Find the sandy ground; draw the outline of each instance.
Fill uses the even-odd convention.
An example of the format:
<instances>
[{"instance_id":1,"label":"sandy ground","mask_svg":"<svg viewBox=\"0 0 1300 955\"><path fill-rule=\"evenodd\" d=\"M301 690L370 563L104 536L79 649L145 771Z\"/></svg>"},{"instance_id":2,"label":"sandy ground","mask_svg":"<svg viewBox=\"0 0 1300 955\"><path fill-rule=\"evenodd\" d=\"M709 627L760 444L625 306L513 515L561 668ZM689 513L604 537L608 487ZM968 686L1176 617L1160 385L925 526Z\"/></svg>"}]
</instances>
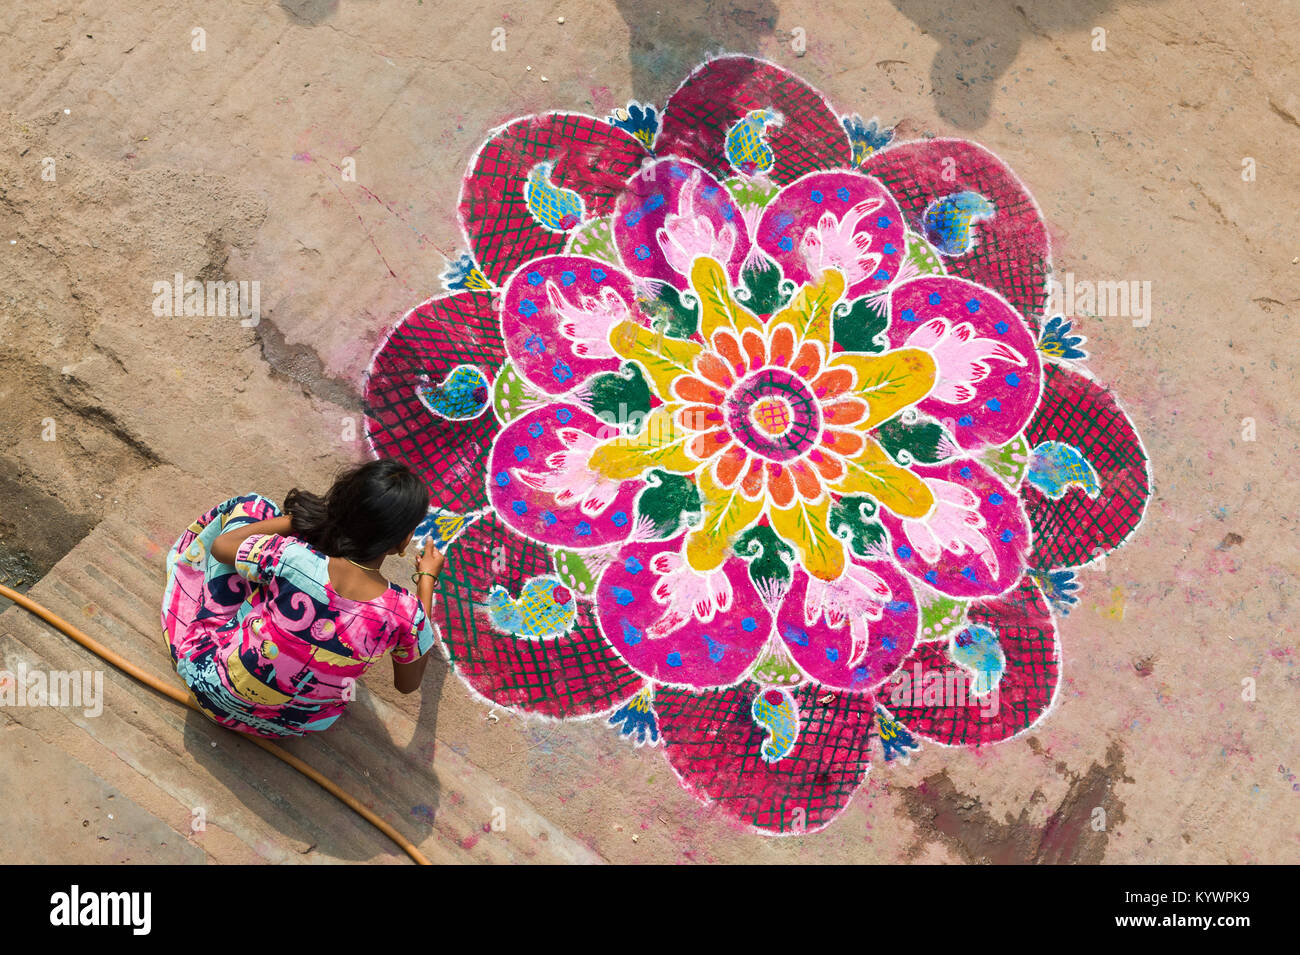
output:
<instances>
[{"instance_id":1,"label":"sandy ground","mask_svg":"<svg viewBox=\"0 0 1300 955\"><path fill-rule=\"evenodd\" d=\"M977 754L928 747L908 766L878 766L849 810L823 834L774 844L734 831L681 790L658 754L629 751L598 725L492 724L455 677L427 684L417 721L438 717L431 767L488 779L582 846L581 858L738 860L1300 862L1300 754L1296 746L1296 319L1300 310L1298 9L1294 3L1139 2L957 3L928 0L650 4L637 1L450 4L436 0L244 0L236 3L43 1L6 5L0 27L0 573L32 581L106 518L169 541L188 518L182 507L254 488L277 497L295 483L323 488L338 465L361 456L358 385L378 338L405 310L436 292L444 255L463 245L454 214L461 172L488 129L514 116L550 108L602 114L632 98L659 103L709 51L756 52L799 73L845 111L900 125L900 136L965 135L1005 158L1038 199L1053 237L1055 270L1082 278L1150 281L1154 310L1145 328L1123 318L1082 318L1094 372L1116 390L1151 456L1156 492L1137 538L1097 570L1084 571L1081 604L1061 622L1065 679L1055 712L1029 736ZM0 711L0 772L8 815L0 860L90 859L113 794L131 786L131 772L74 744L78 730ZM262 320L154 317L152 286L175 275L260 282ZM104 837L138 842L132 861L216 858L176 820L146 806ZM635 782L634 792L598 784L613 765ZM1089 826L1095 806L1106 808L1106 831ZM490 50L495 27L505 27L506 51ZM1094 51L1094 27L1106 30L1106 51ZM339 175L346 158L355 160L356 182Z\"/></svg>"}]
</instances>

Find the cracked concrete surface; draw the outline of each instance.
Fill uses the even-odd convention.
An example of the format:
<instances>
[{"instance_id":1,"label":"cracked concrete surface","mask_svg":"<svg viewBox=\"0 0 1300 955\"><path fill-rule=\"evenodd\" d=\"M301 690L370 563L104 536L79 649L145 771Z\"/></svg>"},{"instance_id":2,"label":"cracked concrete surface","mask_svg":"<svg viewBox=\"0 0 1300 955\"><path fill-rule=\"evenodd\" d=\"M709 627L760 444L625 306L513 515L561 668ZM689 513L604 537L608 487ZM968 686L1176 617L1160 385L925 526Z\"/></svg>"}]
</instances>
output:
<instances>
[{"instance_id":1,"label":"cracked concrete surface","mask_svg":"<svg viewBox=\"0 0 1300 955\"><path fill-rule=\"evenodd\" d=\"M1157 309L1148 328L1115 318L1082 318L1094 373L1113 388L1138 427L1152 460L1156 492L1141 533L1101 569L1082 572L1082 603L1061 622L1065 678L1055 711L1026 737L977 753L927 746L907 767L879 763L844 817L815 837L767 841L734 831L680 788L658 752L629 749L599 725L490 721L457 679L436 673L415 702L377 684L311 757L373 789L375 802L439 858L748 861L1296 862L1300 857L1296 786L1296 371L1292 329L1300 300L1300 244L1296 238L1300 89L1294 7L1171 0L1039 3L805 2L447 4L436 0L289 0L217 5L37 0L0 13L0 571L45 579L34 590L167 668L149 628L161 589L161 550L200 511L234 492L325 486L337 467L360 456L357 389L374 347L400 314L437 291L444 258L463 245L454 214L462 172L489 129L517 115L555 108L602 114L632 98L659 103L709 51L755 52L796 71L844 110L900 126L900 136L964 135L1002 155L1037 197L1053 239L1055 270L1082 278L1151 280ZM256 762L257 754L206 757L209 730L113 681L108 705L123 707L102 728L54 712L0 711L0 773L11 814L0 861L393 860L392 850L323 798L307 797L314 819L285 803L304 786ZM183 276L261 282L261 325L220 317L154 317L152 283ZM85 660L9 610L0 619L0 658ZM480 826L503 799L527 830L504 841ZM206 836L189 831L191 805L215 805ZM493 27L505 27L507 52L490 52ZM105 829L109 799L132 806ZM790 49L796 27L807 32L806 54ZM1094 27L1106 30L1106 52L1092 50ZM205 30L206 51L191 50L193 28ZM356 183L339 175L346 157L356 161ZM1256 701L1242 700L1242 680L1255 681Z\"/></svg>"}]
</instances>

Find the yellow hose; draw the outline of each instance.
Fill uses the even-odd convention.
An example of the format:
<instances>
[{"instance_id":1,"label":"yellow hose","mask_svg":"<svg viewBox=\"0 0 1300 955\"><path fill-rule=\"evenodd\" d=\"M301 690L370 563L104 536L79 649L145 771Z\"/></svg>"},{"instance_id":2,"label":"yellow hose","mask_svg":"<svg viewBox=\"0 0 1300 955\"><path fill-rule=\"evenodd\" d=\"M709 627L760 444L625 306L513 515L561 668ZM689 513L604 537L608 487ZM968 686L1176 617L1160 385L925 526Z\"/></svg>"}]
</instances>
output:
<instances>
[{"instance_id":1,"label":"yellow hose","mask_svg":"<svg viewBox=\"0 0 1300 955\"><path fill-rule=\"evenodd\" d=\"M0 595L47 622L108 663L145 685L198 712L202 712L192 694L159 680L92 638L43 606L7 586L0 584ZM419 865L431 864L416 846L354 797L301 760L274 744L262 738L240 734L241 738L251 742L308 777L360 815L387 836Z\"/></svg>"}]
</instances>

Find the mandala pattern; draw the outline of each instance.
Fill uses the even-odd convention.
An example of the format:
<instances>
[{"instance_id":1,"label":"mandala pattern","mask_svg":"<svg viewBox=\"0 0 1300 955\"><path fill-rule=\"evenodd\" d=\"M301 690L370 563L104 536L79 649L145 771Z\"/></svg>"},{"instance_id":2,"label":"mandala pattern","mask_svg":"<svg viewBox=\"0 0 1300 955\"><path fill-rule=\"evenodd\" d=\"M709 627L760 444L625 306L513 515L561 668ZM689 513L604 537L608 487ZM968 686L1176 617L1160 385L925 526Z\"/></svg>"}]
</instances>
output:
<instances>
[{"instance_id":1,"label":"mandala pattern","mask_svg":"<svg viewBox=\"0 0 1300 955\"><path fill-rule=\"evenodd\" d=\"M373 453L408 461L430 484L439 527L457 527L435 610L442 648L471 689L496 706L557 719L599 718L634 744L660 746L685 787L729 818L762 834L812 832L836 818L865 779L874 749L889 763L930 742L977 747L1009 739L1044 718L1059 687L1061 655L1053 614L1078 600L1072 570L1117 548L1138 527L1151 489L1145 452L1127 415L1075 362L1085 356L1063 319L1043 316L1050 262L1046 229L1031 195L999 159L975 144L948 139L894 144L891 131L836 112L802 80L767 62L731 55L703 64L658 111L636 102L605 120L567 113L522 118L499 129L477 154L463 186L460 215L469 248L443 277L449 290L410 311L380 346L366 380L367 432Z\"/></svg>"}]
</instances>

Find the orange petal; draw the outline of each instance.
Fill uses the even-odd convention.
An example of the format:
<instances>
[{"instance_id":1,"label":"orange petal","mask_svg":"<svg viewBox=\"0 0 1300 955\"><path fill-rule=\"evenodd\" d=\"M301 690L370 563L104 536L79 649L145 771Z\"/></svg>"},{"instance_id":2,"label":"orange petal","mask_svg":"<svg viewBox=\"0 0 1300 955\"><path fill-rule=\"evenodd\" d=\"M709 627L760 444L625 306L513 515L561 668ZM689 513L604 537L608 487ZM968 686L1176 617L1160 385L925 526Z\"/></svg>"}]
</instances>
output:
<instances>
[{"instance_id":1,"label":"orange petal","mask_svg":"<svg viewBox=\"0 0 1300 955\"><path fill-rule=\"evenodd\" d=\"M737 376L744 374L748 361L742 352L739 341L730 331L718 330L713 337L713 347L715 351L732 369Z\"/></svg>"},{"instance_id":2,"label":"orange petal","mask_svg":"<svg viewBox=\"0 0 1300 955\"><path fill-rule=\"evenodd\" d=\"M806 380L811 381L816 377L821 367L821 350L818 345L812 342L805 342L789 365L791 369Z\"/></svg>"},{"instance_id":3,"label":"orange petal","mask_svg":"<svg viewBox=\"0 0 1300 955\"><path fill-rule=\"evenodd\" d=\"M787 324L780 324L770 332L769 350L770 364L788 367L795 348L795 337L793 328Z\"/></svg>"},{"instance_id":4,"label":"orange petal","mask_svg":"<svg viewBox=\"0 0 1300 955\"><path fill-rule=\"evenodd\" d=\"M837 430L828 428L823 433L821 440L821 446L835 453L847 458L853 457L860 453L865 445L865 439L861 433L853 431Z\"/></svg>"},{"instance_id":5,"label":"orange petal","mask_svg":"<svg viewBox=\"0 0 1300 955\"><path fill-rule=\"evenodd\" d=\"M753 329L747 329L742 336L742 344L745 352L748 357L748 366L749 370L755 370L766 364L766 349L763 336Z\"/></svg>"},{"instance_id":6,"label":"orange petal","mask_svg":"<svg viewBox=\"0 0 1300 955\"><path fill-rule=\"evenodd\" d=\"M696 361L695 370L724 391L731 386L734 380L732 375L724 362L714 354L710 352L701 352Z\"/></svg>"},{"instance_id":7,"label":"orange petal","mask_svg":"<svg viewBox=\"0 0 1300 955\"><path fill-rule=\"evenodd\" d=\"M806 461L797 461L788 467L799 493L805 500L814 501L822 495L822 486L815 470Z\"/></svg>"},{"instance_id":8,"label":"orange petal","mask_svg":"<svg viewBox=\"0 0 1300 955\"><path fill-rule=\"evenodd\" d=\"M721 428L713 431L700 434L693 439L688 446L691 453L697 460L703 461L709 459L724 449L731 440L727 432Z\"/></svg>"},{"instance_id":9,"label":"orange petal","mask_svg":"<svg viewBox=\"0 0 1300 955\"><path fill-rule=\"evenodd\" d=\"M720 426L723 421L723 415L716 405L694 404L681 408L676 415L676 420L679 425L691 431L700 432L710 431Z\"/></svg>"},{"instance_id":10,"label":"orange petal","mask_svg":"<svg viewBox=\"0 0 1300 955\"><path fill-rule=\"evenodd\" d=\"M685 401L706 404L715 405L721 401L725 392L713 383L691 375L683 375L673 382L673 390L677 397Z\"/></svg>"},{"instance_id":11,"label":"orange petal","mask_svg":"<svg viewBox=\"0 0 1300 955\"><path fill-rule=\"evenodd\" d=\"M750 457L742 446L733 442L717 460L715 464L715 477L720 487L729 488L733 486L740 475L742 469Z\"/></svg>"},{"instance_id":12,"label":"orange petal","mask_svg":"<svg viewBox=\"0 0 1300 955\"><path fill-rule=\"evenodd\" d=\"M819 375L812 383L814 392L818 398L824 402L845 393L852 387L853 377L846 368L832 368Z\"/></svg>"},{"instance_id":13,"label":"orange petal","mask_svg":"<svg viewBox=\"0 0 1300 955\"><path fill-rule=\"evenodd\" d=\"M844 476L846 469L842 459L832 455L823 453L819 450L815 449L809 453L808 460L827 482L834 482Z\"/></svg>"},{"instance_id":14,"label":"orange petal","mask_svg":"<svg viewBox=\"0 0 1300 955\"><path fill-rule=\"evenodd\" d=\"M867 403L854 397L837 401L828 405L823 405L822 409L825 423L829 425L853 425L860 421L866 416L868 409Z\"/></svg>"},{"instance_id":15,"label":"orange petal","mask_svg":"<svg viewBox=\"0 0 1300 955\"><path fill-rule=\"evenodd\" d=\"M794 498L794 483L788 469L778 463L767 463L767 487L768 493L774 505L779 508L786 508L791 504Z\"/></svg>"},{"instance_id":16,"label":"orange petal","mask_svg":"<svg viewBox=\"0 0 1300 955\"><path fill-rule=\"evenodd\" d=\"M764 462L756 456L751 462L750 466L741 484L742 492L746 498L753 500L761 495L763 488L763 468Z\"/></svg>"}]
</instances>

